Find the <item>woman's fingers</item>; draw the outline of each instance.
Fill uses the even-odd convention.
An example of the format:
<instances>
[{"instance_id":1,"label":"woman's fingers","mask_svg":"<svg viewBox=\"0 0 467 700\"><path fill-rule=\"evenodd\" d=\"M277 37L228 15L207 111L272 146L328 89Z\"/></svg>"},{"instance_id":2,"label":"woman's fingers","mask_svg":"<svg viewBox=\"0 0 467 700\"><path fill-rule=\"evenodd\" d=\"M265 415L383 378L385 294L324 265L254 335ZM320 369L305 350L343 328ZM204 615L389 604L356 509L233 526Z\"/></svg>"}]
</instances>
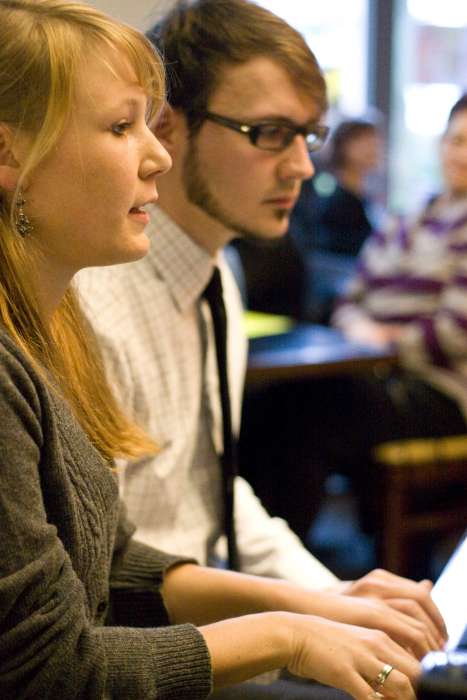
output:
<instances>
[{"instance_id":1,"label":"woman's fingers","mask_svg":"<svg viewBox=\"0 0 467 700\"><path fill-rule=\"evenodd\" d=\"M405 598L394 598L392 599L385 599L387 605L413 619L415 619L422 623L429 636L430 644L433 648L433 650L443 649L445 642L444 638L439 633L438 629L422 607L417 601Z\"/></svg>"},{"instance_id":2,"label":"woman's fingers","mask_svg":"<svg viewBox=\"0 0 467 700\"><path fill-rule=\"evenodd\" d=\"M348 688L341 688L347 692L353 697L357 700L368 700L374 694L374 690L370 683L365 680L360 674L355 672L349 676L348 684Z\"/></svg>"},{"instance_id":3,"label":"woman's fingers","mask_svg":"<svg viewBox=\"0 0 467 700\"><path fill-rule=\"evenodd\" d=\"M346 623L377 630L383 630L404 647L412 649L417 658L421 658L430 651L439 650L442 646L433 623L415 601L409 600L399 603L388 600L370 596L357 596L328 594L327 598L321 602L319 615Z\"/></svg>"},{"instance_id":4,"label":"woman's fingers","mask_svg":"<svg viewBox=\"0 0 467 700\"><path fill-rule=\"evenodd\" d=\"M420 672L420 666L413 656L382 631L333 622L320 618L301 615L295 617L294 623L299 628L299 635L294 637L298 642L289 665L289 670L297 675L308 677L343 690L351 694L357 700L367 700L370 695L381 690L380 686L385 687L384 695L399 700L415 700L413 685ZM381 674L388 666L393 668L390 672Z\"/></svg>"},{"instance_id":5,"label":"woman's fingers","mask_svg":"<svg viewBox=\"0 0 467 700\"><path fill-rule=\"evenodd\" d=\"M371 687L376 700L378 699L378 694L386 698L393 698L411 700L415 699L414 685L420 673L420 665L411 655L383 633L376 636L373 645L374 656L371 661L372 672L369 672L370 666L366 660L363 674Z\"/></svg>"},{"instance_id":6,"label":"woman's fingers","mask_svg":"<svg viewBox=\"0 0 467 700\"><path fill-rule=\"evenodd\" d=\"M413 685L407 676L394 667L388 664L382 664L374 679L370 684L374 695L378 698L378 694L385 698L394 698L408 700L414 700L415 696ZM383 683L377 683L378 676L389 667L390 671Z\"/></svg>"},{"instance_id":7,"label":"woman's fingers","mask_svg":"<svg viewBox=\"0 0 467 700\"><path fill-rule=\"evenodd\" d=\"M441 649L438 640L433 634L432 628L412 615L409 615L393 606L389 606L388 601L374 600L367 600L364 606L360 605L361 614L354 617L354 623L377 630L382 630L403 647L411 649L416 657L420 659L429 651Z\"/></svg>"},{"instance_id":8,"label":"woman's fingers","mask_svg":"<svg viewBox=\"0 0 467 700\"><path fill-rule=\"evenodd\" d=\"M393 639L404 647L411 649L417 659L422 659L429 651L440 650L439 642L434 638L429 630L425 625L401 612L394 610L394 618L388 621L388 625L385 629Z\"/></svg>"},{"instance_id":9,"label":"woman's fingers","mask_svg":"<svg viewBox=\"0 0 467 700\"><path fill-rule=\"evenodd\" d=\"M425 579L417 583L418 589L418 594L419 596L418 601L425 611L435 623L440 634L441 639L445 642L448 637L447 629L443 618L439 610L431 597L431 592L433 585L431 581Z\"/></svg>"},{"instance_id":10,"label":"woman's fingers","mask_svg":"<svg viewBox=\"0 0 467 700\"><path fill-rule=\"evenodd\" d=\"M376 631L372 644L372 650L377 658L378 662L383 661L377 669L373 679L374 680L385 664L389 664L400 671L412 681L416 680L420 672L420 664L411 653L397 643L385 634Z\"/></svg>"},{"instance_id":11,"label":"woman's fingers","mask_svg":"<svg viewBox=\"0 0 467 700\"><path fill-rule=\"evenodd\" d=\"M445 624L440 612L431 597L432 582L425 580L416 582L381 569L375 569L349 585L347 591L348 595L367 597L372 597L385 600L390 599L404 599L408 602L413 601L417 606L412 609L415 615L420 619L419 610L423 611L430 621L430 627L440 646L447 640L447 632Z\"/></svg>"},{"instance_id":12,"label":"woman's fingers","mask_svg":"<svg viewBox=\"0 0 467 700\"><path fill-rule=\"evenodd\" d=\"M420 660L428 653L434 650L438 650L438 646L434 640L427 634L425 629L416 629L413 624L411 625L402 625L394 628L390 634L390 635L395 641L406 649L408 649L416 659Z\"/></svg>"}]
</instances>

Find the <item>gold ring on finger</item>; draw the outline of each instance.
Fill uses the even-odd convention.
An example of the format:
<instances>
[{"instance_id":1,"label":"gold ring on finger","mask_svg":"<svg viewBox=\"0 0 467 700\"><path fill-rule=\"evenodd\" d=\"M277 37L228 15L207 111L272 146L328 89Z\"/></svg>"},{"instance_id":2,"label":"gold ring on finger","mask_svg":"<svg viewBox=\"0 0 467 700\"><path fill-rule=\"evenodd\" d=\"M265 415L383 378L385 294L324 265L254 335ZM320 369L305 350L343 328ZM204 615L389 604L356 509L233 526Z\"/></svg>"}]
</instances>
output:
<instances>
[{"instance_id":1,"label":"gold ring on finger","mask_svg":"<svg viewBox=\"0 0 467 700\"><path fill-rule=\"evenodd\" d=\"M393 670L393 666L389 664L385 664L379 673L374 682L375 687L383 687L388 677Z\"/></svg>"}]
</instances>

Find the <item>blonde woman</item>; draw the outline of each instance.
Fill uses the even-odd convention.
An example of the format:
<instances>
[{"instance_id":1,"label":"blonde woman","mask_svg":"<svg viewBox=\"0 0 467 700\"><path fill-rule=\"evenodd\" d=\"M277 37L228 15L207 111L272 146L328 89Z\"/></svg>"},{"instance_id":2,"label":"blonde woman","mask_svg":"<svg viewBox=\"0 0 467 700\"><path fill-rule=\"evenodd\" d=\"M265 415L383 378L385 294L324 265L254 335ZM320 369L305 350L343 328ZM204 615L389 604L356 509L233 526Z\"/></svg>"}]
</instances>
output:
<instances>
[{"instance_id":1,"label":"blonde woman","mask_svg":"<svg viewBox=\"0 0 467 700\"><path fill-rule=\"evenodd\" d=\"M164 81L161 64L142 35L83 5L55 0L0 0L0 673L0 698L106 698L207 698L213 687L235 683L267 670L286 667L293 672L343 689L362 700L376 689L403 700L414 697L412 686L418 672L417 657L441 644L432 609L425 614L426 623L392 609L386 633L337 622L359 623L363 603L324 594L305 595L288 584L203 568L135 542L118 500L113 459L151 453L157 447L119 411L105 382L96 347L84 323L70 282L76 272L83 267L127 262L142 257L148 249L144 204L157 199L156 178L170 167L170 159L147 125L163 103ZM388 610L379 601L364 601L366 619L378 624ZM327 620L302 612L326 615Z\"/></svg>"}]
</instances>

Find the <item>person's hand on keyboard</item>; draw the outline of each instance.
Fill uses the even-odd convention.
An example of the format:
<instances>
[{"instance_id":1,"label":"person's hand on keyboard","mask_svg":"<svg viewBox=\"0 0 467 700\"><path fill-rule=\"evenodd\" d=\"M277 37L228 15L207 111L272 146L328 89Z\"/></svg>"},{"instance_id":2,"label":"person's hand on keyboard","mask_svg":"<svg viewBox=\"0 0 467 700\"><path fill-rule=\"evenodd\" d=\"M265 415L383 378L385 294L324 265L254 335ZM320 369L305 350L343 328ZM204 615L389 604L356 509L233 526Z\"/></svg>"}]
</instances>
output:
<instances>
[{"instance_id":1,"label":"person's hand on keyboard","mask_svg":"<svg viewBox=\"0 0 467 700\"><path fill-rule=\"evenodd\" d=\"M428 652L438 650L442 648L436 628L426 615L424 620L397 609L387 601L369 596L358 596L354 597L328 592L318 591L308 592L298 588L293 589L290 585L287 595L287 607L282 605L282 609L308 614L317 615L332 620L349 624L382 631L418 659L422 659Z\"/></svg>"},{"instance_id":2,"label":"person's hand on keyboard","mask_svg":"<svg viewBox=\"0 0 467 700\"><path fill-rule=\"evenodd\" d=\"M402 577L382 569L376 569L356 581L340 582L335 590L344 594L354 596L382 599L392 608L420 621L430 630L430 634L437 640L440 649L447 640L447 630L441 614L432 599L430 593L433 585L431 581L425 580L418 582Z\"/></svg>"},{"instance_id":3,"label":"person's hand on keyboard","mask_svg":"<svg viewBox=\"0 0 467 700\"><path fill-rule=\"evenodd\" d=\"M284 625L291 628L293 642L291 659L287 664L287 669L293 674L300 677L310 677L322 683L342 689L358 700L379 699L415 700L414 686L418 680L421 668L419 663L404 649L392 640L384 632L339 623L312 616L284 614Z\"/></svg>"}]
</instances>

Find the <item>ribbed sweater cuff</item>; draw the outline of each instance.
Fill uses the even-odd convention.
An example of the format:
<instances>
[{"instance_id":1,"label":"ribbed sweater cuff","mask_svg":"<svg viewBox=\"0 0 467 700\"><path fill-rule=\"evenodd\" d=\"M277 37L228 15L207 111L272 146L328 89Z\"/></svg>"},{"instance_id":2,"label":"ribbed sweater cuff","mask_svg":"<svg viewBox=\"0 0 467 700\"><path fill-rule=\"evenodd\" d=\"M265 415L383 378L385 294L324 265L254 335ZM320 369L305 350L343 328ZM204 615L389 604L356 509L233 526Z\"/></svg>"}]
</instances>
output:
<instances>
[{"instance_id":1,"label":"ribbed sweater cuff","mask_svg":"<svg viewBox=\"0 0 467 700\"><path fill-rule=\"evenodd\" d=\"M173 697L179 700L194 700L204 698L212 691L212 676L210 656L204 638L195 626L187 624L166 629L167 634L172 629L172 635L168 635L164 643L160 640L158 646L158 689L164 689L165 694L160 697ZM177 639L176 662L174 664L174 641L172 637L174 632L180 635ZM177 690L173 694L173 689Z\"/></svg>"},{"instance_id":2,"label":"ribbed sweater cuff","mask_svg":"<svg viewBox=\"0 0 467 700\"><path fill-rule=\"evenodd\" d=\"M173 565L193 560L158 552L143 543L132 541L117 569L113 571L111 580L110 607L107 621L107 625L114 625L136 627L154 627L162 625L168 625L170 621L161 593L161 588L165 571Z\"/></svg>"},{"instance_id":3,"label":"ribbed sweater cuff","mask_svg":"<svg viewBox=\"0 0 467 700\"><path fill-rule=\"evenodd\" d=\"M204 638L194 625L187 624L170 627L147 630L127 628L111 628L109 642L106 646L107 667L109 684L106 690L113 698L142 698L156 697L160 700L204 700L212 690L212 678L210 658ZM151 666L148 662L149 657L153 657L153 675L150 670Z\"/></svg>"},{"instance_id":4,"label":"ribbed sweater cuff","mask_svg":"<svg viewBox=\"0 0 467 700\"><path fill-rule=\"evenodd\" d=\"M134 585L141 589L145 581L152 586L161 584L165 571L173 565L178 563L189 562L193 562L193 559L164 553L140 542L132 540L129 545L117 567L112 573L112 585L119 587L130 586Z\"/></svg>"}]
</instances>

